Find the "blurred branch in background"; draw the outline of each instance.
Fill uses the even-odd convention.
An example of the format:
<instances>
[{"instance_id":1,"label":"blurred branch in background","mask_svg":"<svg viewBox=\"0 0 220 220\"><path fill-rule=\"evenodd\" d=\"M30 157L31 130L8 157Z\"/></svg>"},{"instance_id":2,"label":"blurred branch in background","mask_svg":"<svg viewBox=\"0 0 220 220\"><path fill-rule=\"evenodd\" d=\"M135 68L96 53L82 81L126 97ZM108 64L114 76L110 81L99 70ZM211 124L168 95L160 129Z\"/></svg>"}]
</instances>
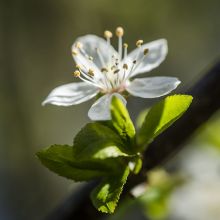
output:
<instances>
[{"instance_id":1,"label":"blurred branch in background","mask_svg":"<svg viewBox=\"0 0 220 220\"><path fill-rule=\"evenodd\" d=\"M220 107L220 103L218 98L220 95L220 62L217 62L189 91L186 91L186 94L191 94L194 98L193 104L188 111L176 124L172 126L158 138L155 142L151 143L145 153L144 164L141 174L134 176L133 180L131 179L125 187L124 194L129 192L131 188L145 179L145 172L159 165L179 150L180 150L183 145L201 125L207 121ZM89 199L89 192L94 183L90 184L90 183L76 191L78 192L73 194L46 219L51 220L89 219L97 219L99 214L100 218L105 216L99 213L93 208L90 200Z\"/></svg>"}]
</instances>

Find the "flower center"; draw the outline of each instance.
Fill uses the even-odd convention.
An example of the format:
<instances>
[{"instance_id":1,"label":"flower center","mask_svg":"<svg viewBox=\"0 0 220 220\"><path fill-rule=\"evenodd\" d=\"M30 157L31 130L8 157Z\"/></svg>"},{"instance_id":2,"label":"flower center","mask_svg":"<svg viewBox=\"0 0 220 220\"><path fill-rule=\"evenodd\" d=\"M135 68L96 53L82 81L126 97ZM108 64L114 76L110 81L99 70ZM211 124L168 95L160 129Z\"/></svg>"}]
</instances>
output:
<instances>
[{"instance_id":1,"label":"flower center","mask_svg":"<svg viewBox=\"0 0 220 220\"><path fill-rule=\"evenodd\" d=\"M115 33L118 38L118 50L116 54L112 54L111 38L113 37L113 33L108 30L104 31L104 36L106 40L107 47L104 55L100 48L95 48L96 55L98 57L102 67L99 69L94 69L90 67L98 67L94 61L93 62L93 57L89 54L87 54L83 47L83 44L80 42L75 43L74 48L72 51L73 56L78 56L79 52L87 60L88 65L92 65L89 67L84 65L85 66L76 65L77 70L74 72L74 76L79 78L82 80L99 88L101 92L106 93L118 92L120 93L125 90L130 78L135 70L140 64L148 53L148 48L143 49L143 40L139 40L136 42L137 50L138 50L134 57L129 57L127 54L128 44L123 42L122 38L124 34L124 29L121 27L117 27Z\"/></svg>"}]
</instances>

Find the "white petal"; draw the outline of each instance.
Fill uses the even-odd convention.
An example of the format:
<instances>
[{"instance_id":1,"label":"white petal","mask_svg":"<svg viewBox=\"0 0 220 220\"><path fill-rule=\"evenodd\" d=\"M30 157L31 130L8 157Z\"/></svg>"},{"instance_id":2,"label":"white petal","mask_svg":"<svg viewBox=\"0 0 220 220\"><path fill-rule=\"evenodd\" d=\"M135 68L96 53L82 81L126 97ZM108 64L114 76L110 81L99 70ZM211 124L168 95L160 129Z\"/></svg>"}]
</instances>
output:
<instances>
[{"instance_id":1,"label":"white petal","mask_svg":"<svg viewBox=\"0 0 220 220\"><path fill-rule=\"evenodd\" d=\"M97 88L84 82L80 82L78 83L71 83L60 86L53 89L46 99L43 101L42 105L49 104L51 104L61 106L67 106L79 104L88 100L92 98L99 92Z\"/></svg>"},{"instance_id":2,"label":"white petal","mask_svg":"<svg viewBox=\"0 0 220 220\"><path fill-rule=\"evenodd\" d=\"M110 107L111 101L113 96L116 96L121 99L122 103L123 102L125 106L127 102L126 101L124 98L124 97L117 93L112 93L114 94L107 94L98 99L91 107L89 110L88 115L91 120L98 121L107 120L111 120Z\"/></svg>"},{"instance_id":3,"label":"white petal","mask_svg":"<svg viewBox=\"0 0 220 220\"><path fill-rule=\"evenodd\" d=\"M83 69L84 70L88 71L89 68L93 69L95 72L99 72L100 74L100 69L104 67L107 67L109 60L112 56L112 55L116 56L118 54L117 53L114 48L110 45L108 47L107 41L102 38L99 37L94 35L86 35L82 37L79 37L73 45L72 47L72 51L74 50L78 50L78 55L74 56L73 57L76 63L80 65ZM75 48L76 42L80 42L82 45L82 50L79 50ZM93 58L93 61L89 60L88 56ZM99 54L98 55L97 48L99 52ZM84 55L86 54L87 56Z\"/></svg>"},{"instance_id":4,"label":"white petal","mask_svg":"<svg viewBox=\"0 0 220 220\"><path fill-rule=\"evenodd\" d=\"M161 39L142 45L142 47L140 48L135 49L135 50L128 54L127 59L123 62L128 63L129 67L131 66L133 61L136 60L137 60L136 66L133 70L131 75L130 76L132 77L141 73L148 72L160 65L165 58L167 54L168 50L167 41L164 39ZM149 50L147 54L144 57L144 50L147 49ZM140 60L140 64L139 62Z\"/></svg>"},{"instance_id":5,"label":"white petal","mask_svg":"<svg viewBox=\"0 0 220 220\"><path fill-rule=\"evenodd\" d=\"M149 78L144 78L134 79L127 88L127 91L132 95L144 98L154 98L159 97L165 95L169 93L177 87L180 83L180 82L177 78L173 77L147 77Z\"/></svg>"}]
</instances>

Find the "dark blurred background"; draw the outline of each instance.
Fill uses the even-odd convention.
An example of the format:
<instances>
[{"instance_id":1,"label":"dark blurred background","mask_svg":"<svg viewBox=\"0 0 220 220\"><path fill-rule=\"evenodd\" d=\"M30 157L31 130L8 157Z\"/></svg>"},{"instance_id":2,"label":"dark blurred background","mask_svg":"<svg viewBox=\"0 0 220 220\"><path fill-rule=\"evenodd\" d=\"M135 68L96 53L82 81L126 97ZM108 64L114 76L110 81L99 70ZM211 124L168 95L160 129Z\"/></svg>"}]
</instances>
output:
<instances>
[{"instance_id":1,"label":"dark blurred background","mask_svg":"<svg viewBox=\"0 0 220 220\"><path fill-rule=\"evenodd\" d=\"M37 0L0 0L0 96L1 100L0 115L0 220L10 220L41 219L62 201L75 188L75 184L50 172L42 166L35 156L35 152L54 143L61 144L71 144L73 137L80 128L88 121L87 112L92 101L72 107L41 106L41 103L51 90L55 87L75 80L71 74L74 70L74 63L72 59L70 48L75 39L79 36L87 34L94 34L102 36L105 29L113 30L119 25L125 28L125 41L129 43L129 49L134 48L136 39L142 39L146 42L162 38L167 38L169 45L169 52L166 61L158 68L151 73L157 75L178 76L182 82L180 89L186 88L193 84L203 73L220 55L220 0L203 0L185 1L165 0L137 0L133 1L125 0L91 0L52 0ZM148 105L148 100L130 98L129 103L129 111L135 116L143 107Z\"/></svg>"}]
</instances>

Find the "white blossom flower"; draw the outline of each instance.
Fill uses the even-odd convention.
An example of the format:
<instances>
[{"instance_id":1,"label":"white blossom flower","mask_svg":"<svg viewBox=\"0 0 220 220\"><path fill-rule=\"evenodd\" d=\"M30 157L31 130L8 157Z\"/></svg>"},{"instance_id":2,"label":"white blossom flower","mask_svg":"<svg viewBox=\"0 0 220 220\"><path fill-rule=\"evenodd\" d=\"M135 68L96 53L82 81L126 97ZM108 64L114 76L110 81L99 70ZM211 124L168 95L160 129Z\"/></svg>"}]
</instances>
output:
<instances>
[{"instance_id":1,"label":"white blossom flower","mask_svg":"<svg viewBox=\"0 0 220 220\"><path fill-rule=\"evenodd\" d=\"M121 99L126 106L126 101L123 95L127 92L134 96L145 98L156 98L167 94L177 87L180 82L176 77L158 77L138 78L133 80L134 77L142 73L148 72L158 66L165 58L168 52L167 41L164 39L160 39L149 43L143 44L143 40L138 40L136 43L137 48L128 54L127 52L128 44L122 42L122 38L124 34L123 28L119 27L116 30L116 35L118 38L118 52L111 46L111 39L113 35L110 31L105 31L104 34L106 40L94 35L88 35L78 38L72 47L72 54L75 61L77 70L74 72L74 76L79 78L84 82L76 82L60 86L51 91L51 92L42 104L44 105L49 103L54 105L67 106L78 104L86 101L100 94L102 95L92 106L89 110L88 115L91 120L111 120L109 106L114 95Z\"/></svg>"}]
</instances>

